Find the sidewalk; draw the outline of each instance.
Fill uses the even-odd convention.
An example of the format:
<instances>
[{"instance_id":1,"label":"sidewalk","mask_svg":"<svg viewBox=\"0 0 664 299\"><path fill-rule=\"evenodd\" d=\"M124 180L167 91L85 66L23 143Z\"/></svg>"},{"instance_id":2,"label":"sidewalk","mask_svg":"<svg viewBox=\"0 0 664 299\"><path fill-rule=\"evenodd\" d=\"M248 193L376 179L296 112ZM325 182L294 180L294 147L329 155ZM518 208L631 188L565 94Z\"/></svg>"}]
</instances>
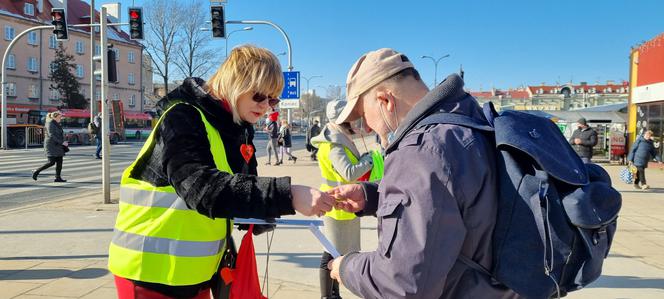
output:
<instances>
[{"instance_id":1,"label":"sidewalk","mask_svg":"<svg viewBox=\"0 0 664 299\"><path fill-rule=\"evenodd\" d=\"M0 298L42 299L51 298L93 298L97 299L116 298L112 277L106 269L108 244L112 234L117 205L103 205L98 193L85 197L66 200L0 213ZM652 191L635 190L618 179L619 166L605 166L612 176L614 184L623 194L623 208L611 255L605 263L604 276L587 289L570 294L567 298L664 298L664 171L654 168L647 169L647 174ZM281 227L276 230L270 250L269 275L269 298L318 298L318 267L321 251L320 246L308 230L290 227ZM283 166L264 166L265 158L259 158L259 173L266 176L291 176L294 183L315 186L319 184L319 171L315 162L310 161L306 152L298 151L294 154L299 158L296 165L287 160ZM362 224L362 249L374 250L377 243L376 218L364 218ZM259 274L262 279L265 269L267 236L262 235L255 238ZM238 245L244 232L234 232ZM344 289L343 298L356 298ZM117 200L117 193L111 196Z\"/></svg>"}]
</instances>

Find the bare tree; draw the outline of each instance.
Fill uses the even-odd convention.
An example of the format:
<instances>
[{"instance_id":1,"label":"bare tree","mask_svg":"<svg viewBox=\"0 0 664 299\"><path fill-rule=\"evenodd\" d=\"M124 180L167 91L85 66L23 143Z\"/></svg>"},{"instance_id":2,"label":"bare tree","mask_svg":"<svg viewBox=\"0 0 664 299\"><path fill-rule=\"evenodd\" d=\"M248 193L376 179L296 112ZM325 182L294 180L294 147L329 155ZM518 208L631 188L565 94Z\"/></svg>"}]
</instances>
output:
<instances>
[{"instance_id":1,"label":"bare tree","mask_svg":"<svg viewBox=\"0 0 664 299\"><path fill-rule=\"evenodd\" d=\"M167 93L169 90L168 86L170 73L170 67L173 62L175 53L177 53L178 45L176 41L179 29L183 18L187 16L182 13L182 6L178 1L164 0L151 0L145 4L146 18L148 33L146 37L146 50L153 63L153 66L156 74L162 77Z\"/></svg>"},{"instance_id":2,"label":"bare tree","mask_svg":"<svg viewBox=\"0 0 664 299\"><path fill-rule=\"evenodd\" d=\"M215 66L214 62L217 55L213 49L208 46L211 40L211 32L206 32L199 30L206 25L205 21L209 18L208 4L201 0L193 0L192 3L183 8L182 14L186 16L181 24L181 33L177 43L181 45L176 52L175 64L180 72L184 77L206 77Z\"/></svg>"},{"instance_id":3,"label":"bare tree","mask_svg":"<svg viewBox=\"0 0 664 299\"><path fill-rule=\"evenodd\" d=\"M344 99L345 95L344 90L344 86L336 85L329 85L326 89L326 97L330 99Z\"/></svg>"}]
</instances>

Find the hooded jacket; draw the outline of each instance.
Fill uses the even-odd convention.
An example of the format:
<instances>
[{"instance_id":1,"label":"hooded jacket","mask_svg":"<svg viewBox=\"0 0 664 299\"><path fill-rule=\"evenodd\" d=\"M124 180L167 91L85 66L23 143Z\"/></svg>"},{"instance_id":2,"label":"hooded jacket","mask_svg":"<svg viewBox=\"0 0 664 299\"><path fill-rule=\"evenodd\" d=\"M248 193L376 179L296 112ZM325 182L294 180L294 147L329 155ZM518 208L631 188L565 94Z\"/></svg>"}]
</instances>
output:
<instances>
[{"instance_id":1,"label":"hooded jacket","mask_svg":"<svg viewBox=\"0 0 664 299\"><path fill-rule=\"evenodd\" d=\"M662 159L660 155L658 155L657 150L654 146L654 142L652 140L646 139L642 136L639 136L633 146L628 156L628 161L633 162L636 167L644 168L648 168L648 164L653 158L662 163Z\"/></svg>"},{"instance_id":2,"label":"hooded jacket","mask_svg":"<svg viewBox=\"0 0 664 299\"><path fill-rule=\"evenodd\" d=\"M366 199L365 209L359 215L376 215L378 219L379 243L376 251L347 254L340 265L340 275L344 286L362 298L491 298L519 298L513 291L493 286L490 278L457 260L462 253L488 269L492 267L492 238L497 212L495 155L492 143L482 132L452 124L439 124L417 127L419 120L437 111L460 114L486 121L476 100L463 90L463 80L457 75L451 75L417 103L400 124L395 133L396 139L386 148L385 173L380 185L363 183Z\"/></svg>"},{"instance_id":3,"label":"hooded jacket","mask_svg":"<svg viewBox=\"0 0 664 299\"><path fill-rule=\"evenodd\" d=\"M44 140L44 144L45 154L48 157L64 157L65 153L63 145L64 141L64 134L63 129L60 123L53 119L49 117L46 121L46 136Z\"/></svg>"},{"instance_id":4,"label":"hooded jacket","mask_svg":"<svg viewBox=\"0 0 664 299\"><path fill-rule=\"evenodd\" d=\"M372 169L373 163L371 155L367 154L360 156L360 153L351 139L328 124L320 134L312 138L311 143L313 147L318 148L321 143L332 143L329 156L333 168L347 181L354 181ZM358 163L354 164L351 162L346 153L344 147L349 149L358 160Z\"/></svg>"},{"instance_id":5,"label":"hooded jacket","mask_svg":"<svg viewBox=\"0 0 664 299\"><path fill-rule=\"evenodd\" d=\"M230 110L223 103L209 95L203 88L205 82L198 78L187 78L183 83L159 102L158 107L163 111L180 100L188 104L179 104L164 115L159 126L154 130L155 138L151 154L137 163L131 176L158 186L172 185L178 194L187 204L190 209L196 210L202 215L212 218L276 218L282 215L290 215L295 214L292 204L289 177L275 178L257 176L257 163L255 154L246 162L240 151L240 145L245 144L253 146L254 129L249 123L235 124ZM210 124L218 130L222 139L229 164L234 174L222 172L216 168L204 124L199 113L194 106L202 110ZM139 282L134 283L177 297L193 296L209 284L184 287L175 287ZM186 222L182 224L186 230Z\"/></svg>"}]
</instances>

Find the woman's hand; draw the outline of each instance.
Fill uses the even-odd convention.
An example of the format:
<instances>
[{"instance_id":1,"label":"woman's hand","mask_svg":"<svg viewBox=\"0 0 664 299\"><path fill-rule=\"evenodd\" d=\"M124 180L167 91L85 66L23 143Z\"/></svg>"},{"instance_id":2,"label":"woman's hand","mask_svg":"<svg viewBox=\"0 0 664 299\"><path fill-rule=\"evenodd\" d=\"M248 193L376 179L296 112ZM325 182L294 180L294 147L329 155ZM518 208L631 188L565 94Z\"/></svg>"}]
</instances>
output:
<instances>
[{"instance_id":1,"label":"woman's hand","mask_svg":"<svg viewBox=\"0 0 664 299\"><path fill-rule=\"evenodd\" d=\"M63 144L63 146L68 146L68 141L64 141Z\"/></svg>"},{"instance_id":2,"label":"woman's hand","mask_svg":"<svg viewBox=\"0 0 664 299\"><path fill-rule=\"evenodd\" d=\"M293 206L296 211L306 216L315 216L313 215L321 216L326 212L331 210L335 203L335 199L330 195L310 187L298 185L291 185L292 202Z\"/></svg>"}]
</instances>

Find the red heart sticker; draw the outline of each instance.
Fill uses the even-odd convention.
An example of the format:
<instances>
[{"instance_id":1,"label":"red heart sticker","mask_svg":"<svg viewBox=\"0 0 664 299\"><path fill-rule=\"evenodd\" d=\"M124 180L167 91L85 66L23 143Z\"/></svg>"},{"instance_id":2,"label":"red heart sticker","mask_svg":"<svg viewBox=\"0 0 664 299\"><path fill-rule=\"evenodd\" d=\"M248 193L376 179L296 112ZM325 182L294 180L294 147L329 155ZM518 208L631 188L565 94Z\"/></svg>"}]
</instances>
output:
<instances>
[{"instance_id":1,"label":"red heart sticker","mask_svg":"<svg viewBox=\"0 0 664 299\"><path fill-rule=\"evenodd\" d=\"M242 144L240 147L240 149L241 153L247 164L248 164L255 151L255 150L252 145L246 144Z\"/></svg>"}]
</instances>

